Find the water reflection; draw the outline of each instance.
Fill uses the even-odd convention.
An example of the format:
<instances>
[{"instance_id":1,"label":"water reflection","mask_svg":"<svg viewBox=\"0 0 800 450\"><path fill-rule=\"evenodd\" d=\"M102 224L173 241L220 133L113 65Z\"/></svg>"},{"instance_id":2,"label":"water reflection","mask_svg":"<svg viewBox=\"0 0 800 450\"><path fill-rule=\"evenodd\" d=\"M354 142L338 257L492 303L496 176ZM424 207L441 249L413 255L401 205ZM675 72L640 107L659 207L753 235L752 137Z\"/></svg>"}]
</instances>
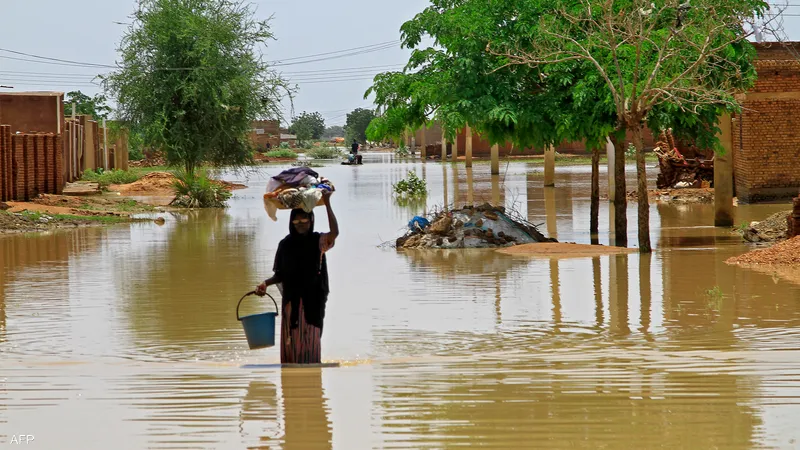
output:
<instances>
[{"instance_id":1,"label":"water reflection","mask_svg":"<svg viewBox=\"0 0 800 450\"><path fill-rule=\"evenodd\" d=\"M655 254L563 259L515 258L485 250L393 251L375 249L375 243L393 238L423 206L402 208L392 200L391 184L416 169L429 183L428 205L478 203L524 190L525 216L565 241L588 241L589 172L581 168L559 168L557 188L543 188L540 173L524 164L511 164L498 183L484 164L468 170L453 164L452 172L405 162L361 167L329 166L323 170L340 188L335 206L343 231L331 264L332 298L323 345L325 360L359 363L359 371L327 370L324 390L319 370L244 371L242 362L266 363L278 360L275 350L248 351L234 312L237 299L270 270L276 244L287 232L285 216L276 224L265 218L260 199L267 177L238 193L227 210L176 215L162 228L148 223L109 229L84 229L52 236L0 238L0 434L25 424L47 426L53 438L65 442L78 418L112 424L98 448L115 448L113 444L145 441L135 448L333 448L333 436L343 448L445 448L470 445L503 448L608 448L653 447L786 448L798 435L799 388L800 287L777 275L727 266L723 260L748 250L724 230L712 228L714 208L653 205ZM743 205L736 218L764 218L769 209ZM601 228L613 225L613 208L601 202ZM635 208L629 208L629 228L635 241ZM256 299L243 313L268 305Z\"/></svg>"},{"instance_id":2,"label":"water reflection","mask_svg":"<svg viewBox=\"0 0 800 450\"><path fill-rule=\"evenodd\" d=\"M255 280L262 278L254 272L248 256L253 253L256 230L239 227L225 211L191 211L188 215L172 222L165 239L148 247L142 254L129 260L126 271L116 273L118 284L127 288L121 294L128 306L126 311L132 332L148 350L162 357L170 357L173 352L176 357L185 358L188 348L204 348L216 344L225 349L229 338L241 339L240 326L235 316L235 303L246 292L252 289ZM242 306L241 315L251 314L253 310L249 303Z\"/></svg>"},{"instance_id":3,"label":"water reflection","mask_svg":"<svg viewBox=\"0 0 800 450\"><path fill-rule=\"evenodd\" d=\"M673 373L594 354L589 350L588 354L548 355L554 358L504 361L456 362L440 365L437 369L397 364L387 368L380 375L382 430L388 442L385 448L410 447L437 448L465 445L498 448L528 448L535 442L534 448L630 448L633 441L637 448L751 448L762 422L752 400L757 388L751 378L721 373Z\"/></svg>"},{"instance_id":4,"label":"water reflection","mask_svg":"<svg viewBox=\"0 0 800 450\"><path fill-rule=\"evenodd\" d=\"M283 450L304 449L332 449L332 436L331 425L322 386L322 373L320 369L284 369L281 373L281 388L283 400L285 432Z\"/></svg>"},{"instance_id":5,"label":"water reflection","mask_svg":"<svg viewBox=\"0 0 800 450\"><path fill-rule=\"evenodd\" d=\"M333 444L332 424L329 415L330 414L322 384L322 369L308 368L310 369L283 369L280 373L280 399L278 395L278 389L272 381L251 381L242 402L241 411L239 415L241 436L248 444L247 448L269 449L278 448L285 450L300 449L331 449Z\"/></svg>"}]
</instances>

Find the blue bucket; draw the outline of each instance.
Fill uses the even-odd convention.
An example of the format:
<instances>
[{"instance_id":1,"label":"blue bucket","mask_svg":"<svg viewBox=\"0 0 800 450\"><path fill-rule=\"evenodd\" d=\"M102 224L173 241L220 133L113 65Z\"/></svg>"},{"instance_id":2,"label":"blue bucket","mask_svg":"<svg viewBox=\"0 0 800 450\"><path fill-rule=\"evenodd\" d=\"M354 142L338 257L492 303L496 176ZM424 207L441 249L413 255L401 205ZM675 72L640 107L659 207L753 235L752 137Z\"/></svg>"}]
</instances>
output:
<instances>
[{"instance_id":1,"label":"blue bucket","mask_svg":"<svg viewBox=\"0 0 800 450\"><path fill-rule=\"evenodd\" d=\"M275 300L271 295L267 294L275 305L276 312L263 313L242 317L239 316L239 307L244 299L249 296L256 293L253 291L246 294L240 300L237 306L237 319L242 323L249 347L252 350L273 347L275 344L275 339L276 319L279 309Z\"/></svg>"}]
</instances>

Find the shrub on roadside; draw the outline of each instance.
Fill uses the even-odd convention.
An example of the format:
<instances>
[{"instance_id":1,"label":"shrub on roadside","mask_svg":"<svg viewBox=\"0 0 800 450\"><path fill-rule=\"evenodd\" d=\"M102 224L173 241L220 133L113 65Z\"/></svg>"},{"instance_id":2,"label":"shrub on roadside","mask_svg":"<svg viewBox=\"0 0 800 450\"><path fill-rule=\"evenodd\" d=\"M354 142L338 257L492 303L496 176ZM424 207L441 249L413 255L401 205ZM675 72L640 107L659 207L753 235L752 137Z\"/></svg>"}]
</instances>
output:
<instances>
[{"instance_id":1,"label":"shrub on roadside","mask_svg":"<svg viewBox=\"0 0 800 450\"><path fill-rule=\"evenodd\" d=\"M145 173L139 170L133 169L126 171L117 169L105 171L101 168L96 171L90 170L83 172L81 180L86 181L97 182L101 188L105 188L111 185L132 183L140 179Z\"/></svg>"},{"instance_id":2,"label":"shrub on roadside","mask_svg":"<svg viewBox=\"0 0 800 450\"><path fill-rule=\"evenodd\" d=\"M343 154L341 150L335 147L324 144L312 149L307 152L308 156L313 159L336 159L340 158Z\"/></svg>"},{"instance_id":3,"label":"shrub on roadside","mask_svg":"<svg viewBox=\"0 0 800 450\"><path fill-rule=\"evenodd\" d=\"M289 149L285 149L281 148L282 149L272 150L266 153L265 155L270 158L284 158L297 159L298 155L293 151Z\"/></svg>"},{"instance_id":4,"label":"shrub on roadside","mask_svg":"<svg viewBox=\"0 0 800 450\"><path fill-rule=\"evenodd\" d=\"M171 204L175 206L187 208L218 208L225 207L225 203L232 195L228 188L222 184L208 178L207 174L203 171L198 171L194 173L189 173L183 170L181 170L175 173L176 179L173 185L176 193L176 197Z\"/></svg>"}]
</instances>

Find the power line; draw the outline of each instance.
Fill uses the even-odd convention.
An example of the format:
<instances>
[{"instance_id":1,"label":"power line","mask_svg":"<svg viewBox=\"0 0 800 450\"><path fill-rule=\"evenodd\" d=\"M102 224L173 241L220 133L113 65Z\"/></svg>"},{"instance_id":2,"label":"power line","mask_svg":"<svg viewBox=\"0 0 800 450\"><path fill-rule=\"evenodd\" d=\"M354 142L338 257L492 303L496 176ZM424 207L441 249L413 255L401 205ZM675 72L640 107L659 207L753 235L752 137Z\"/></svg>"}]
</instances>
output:
<instances>
[{"instance_id":1,"label":"power line","mask_svg":"<svg viewBox=\"0 0 800 450\"><path fill-rule=\"evenodd\" d=\"M274 67L279 67L297 65L330 60L371 53L388 49L396 45L400 41L388 41L386 42L336 51L290 58L267 62ZM28 59L11 56L0 56L0 58L20 61L63 66L78 67L111 68L116 70L120 66L75 61L49 57L2 48L0 48L0 51L36 59ZM209 69L216 67L185 67L181 68L157 68L154 70L186 70ZM325 56L327 55L335 55L322 58L315 58L318 56ZM283 62L281 61L296 61L294 62ZM305 61L300 61L304 59L308 59Z\"/></svg>"},{"instance_id":2,"label":"power line","mask_svg":"<svg viewBox=\"0 0 800 450\"><path fill-rule=\"evenodd\" d=\"M39 59L58 62L69 64L75 64L94 67L114 68L115 66L104 65L91 63L78 62L74 61L55 58L46 57L8 49L0 48L0 51Z\"/></svg>"},{"instance_id":3,"label":"power line","mask_svg":"<svg viewBox=\"0 0 800 450\"><path fill-rule=\"evenodd\" d=\"M371 45L336 51L316 54L298 57L289 58L285 58L280 60L272 61L274 63L304 59L321 56L325 56L334 54L363 49L388 45L395 45L400 43L400 40L392 40L394 41L389 41Z\"/></svg>"}]
</instances>

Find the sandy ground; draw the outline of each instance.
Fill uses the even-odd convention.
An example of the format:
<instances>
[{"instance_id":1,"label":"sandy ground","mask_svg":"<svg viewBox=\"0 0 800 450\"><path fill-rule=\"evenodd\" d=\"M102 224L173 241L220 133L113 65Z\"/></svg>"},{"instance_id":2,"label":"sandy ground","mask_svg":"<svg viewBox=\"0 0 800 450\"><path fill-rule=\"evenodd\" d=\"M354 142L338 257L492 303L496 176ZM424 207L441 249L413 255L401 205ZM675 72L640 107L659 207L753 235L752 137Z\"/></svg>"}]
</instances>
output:
<instances>
[{"instance_id":1,"label":"sandy ground","mask_svg":"<svg viewBox=\"0 0 800 450\"><path fill-rule=\"evenodd\" d=\"M173 174L166 172L152 172L143 177L135 182L121 185L110 185L108 188L109 191L118 193L124 196L133 198L141 202L161 206L168 204L175 196L173 185L176 179ZM245 189L247 186L235 183L220 181L219 183L227 187L231 190ZM152 197L152 202L147 199Z\"/></svg>"},{"instance_id":2,"label":"sandy ground","mask_svg":"<svg viewBox=\"0 0 800 450\"><path fill-rule=\"evenodd\" d=\"M636 253L638 249L632 248L627 248L569 243L530 243L496 250L497 252L514 256L527 257L545 256L546 257L591 257L622 254Z\"/></svg>"},{"instance_id":3,"label":"sandy ground","mask_svg":"<svg viewBox=\"0 0 800 450\"><path fill-rule=\"evenodd\" d=\"M59 214L83 216L94 216L105 215L128 216L135 213L143 212L153 209L145 205L132 206L127 203L129 199L123 197L109 196L73 196L44 194L29 202L7 202L11 208L6 212L17 213L24 211L39 212L50 214Z\"/></svg>"},{"instance_id":4,"label":"sandy ground","mask_svg":"<svg viewBox=\"0 0 800 450\"><path fill-rule=\"evenodd\" d=\"M789 266L800 267L800 235L793 238L780 242L770 247L763 249L757 249L739 256L730 258L725 262L728 264L737 264L745 266Z\"/></svg>"},{"instance_id":5,"label":"sandy ground","mask_svg":"<svg viewBox=\"0 0 800 450\"><path fill-rule=\"evenodd\" d=\"M151 172L135 182L129 184L117 185L110 185L108 188L109 191L116 192L126 196L174 196L172 185L176 178L171 173L163 172Z\"/></svg>"}]
</instances>

